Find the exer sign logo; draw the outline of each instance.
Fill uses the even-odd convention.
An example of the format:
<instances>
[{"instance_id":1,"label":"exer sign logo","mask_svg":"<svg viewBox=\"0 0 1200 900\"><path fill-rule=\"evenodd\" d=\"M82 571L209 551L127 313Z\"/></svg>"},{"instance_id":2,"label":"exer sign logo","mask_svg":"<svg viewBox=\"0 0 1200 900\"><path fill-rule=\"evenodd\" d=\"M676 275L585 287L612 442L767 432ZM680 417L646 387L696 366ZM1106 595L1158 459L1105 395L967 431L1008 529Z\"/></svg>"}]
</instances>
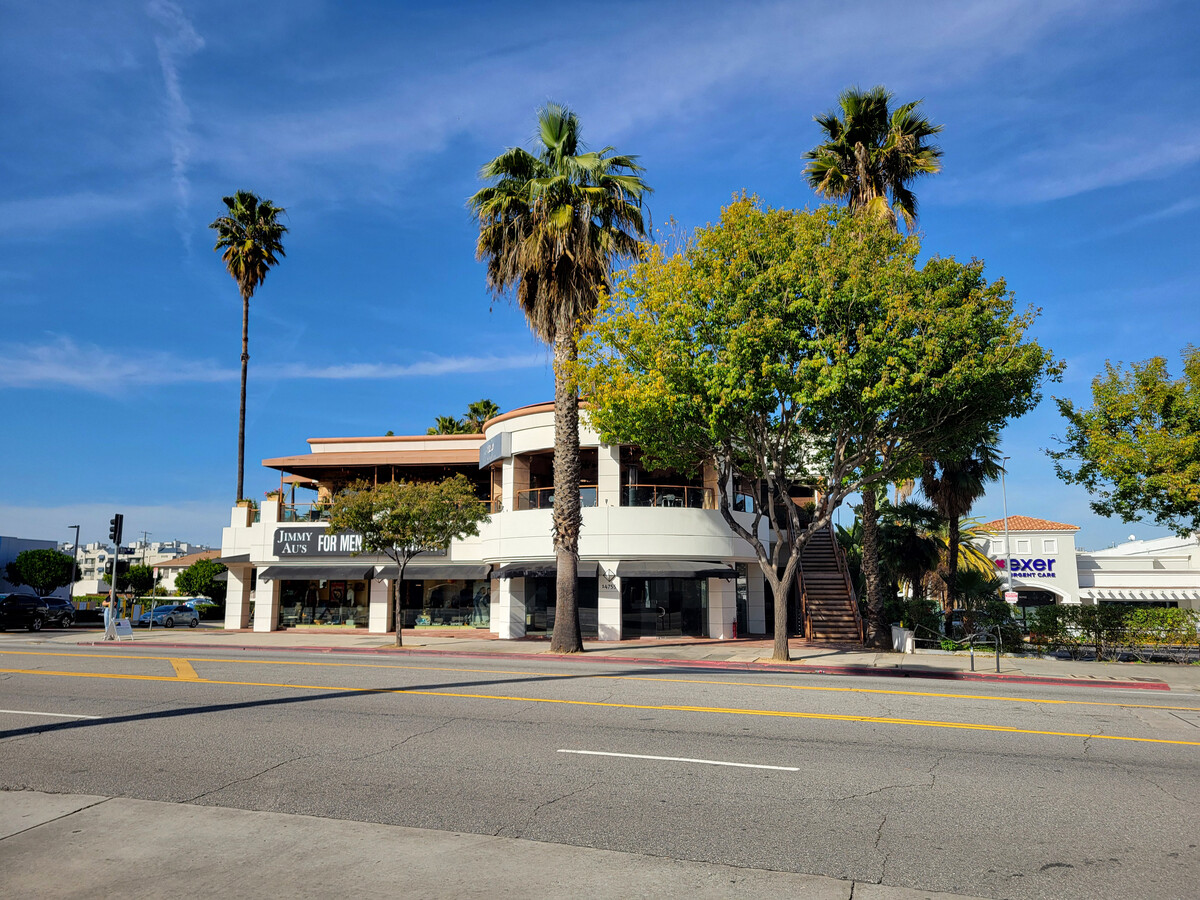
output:
<instances>
[{"instance_id":1,"label":"exer sign logo","mask_svg":"<svg viewBox=\"0 0 1200 900\"><path fill-rule=\"evenodd\" d=\"M1023 574L1028 576L1050 578L1056 577L1053 568L1056 561L1054 558L1028 558L1024 559L1012 558L1010 574ZM998 558L995 562L996 567L1002 570L1006 568L1006 561Z\"/></svg>"}]
</instances>

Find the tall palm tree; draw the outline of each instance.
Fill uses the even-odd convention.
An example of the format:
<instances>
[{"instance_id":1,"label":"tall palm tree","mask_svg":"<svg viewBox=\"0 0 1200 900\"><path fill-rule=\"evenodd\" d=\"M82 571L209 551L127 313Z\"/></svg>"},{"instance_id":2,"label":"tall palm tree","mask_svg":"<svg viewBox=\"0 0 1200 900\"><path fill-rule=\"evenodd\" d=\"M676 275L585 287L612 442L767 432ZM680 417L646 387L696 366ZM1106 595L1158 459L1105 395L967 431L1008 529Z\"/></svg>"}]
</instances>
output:
<instances>
[{"instance_id":1,"label":"tall palm tree","mask_svg":"<svg viewBox=\"0 0 1200 900\"><path fill-rule=\"evenodd\" d=\"M808 162L805 171L810 185L820 196L847 201L851 209L885 217L895 225L900 218L910 230L917 218L917 200L909 185L915 178L940 172L942 149L927 140L942 130L943 126L933 124L917 111L922 101L917 100L889 109L894 95L881 85L867 90L851 86L839 96L840 116L833 110L814 117L827 139L804 155Z\"/></svg>"},{"instance_id":2,"label":"tall palm tree","mask_svg":"<svg viewBox=\"0 0 1200 900\"><path fill-rule=\"evenodd\" d=\"M243 303L240 404L239 414L237 500L243 500L245 425L248 343L249 301L264 280L269 269L278 263L278 258L285 256L281 237L289 230L277 220L286 211L248 191L238 191L235 195L223 197L228 213L213 221L209 227L218 232L214 251L223 251L222 258L230 274L238 285Z\"/></svg>"},{"instance_id":3,"label":"tall palm tree","mask_svg":"<svg viewBox=\"0 0 1200 900\"><path fill-rule=\"evenodd\" d=\"M866 90L853 86L839 94L838 108L814 117L827 139L804 155L808 182L817 194L830 199L846 201L851 210L884 217L897 229L901 219L911 231L917 218L917 200L909 185L916 177L940 172L942 150L928 140L943 129L917 112L922 101L917 100L889 109L894 95L881 85ZM885 640L884 622L878 620L881 611L876 498L864 495L863 516L864 547L863 566L872 620L868 631L877 644Z\"/></svg>"},{"instance_id":4,"label":"tall palm tree","mask_svg":"<svg viewBox=\"0 0 1200 900\"><path fill-rule=\"evenodd\" d=\"M966 453L959 457L941 458L929 457L924 460L921 478L922 491L948 524L946 587L947 609L953 609L957 598L956 585L959 574L959 547L961 535L960 519L968 514L976 501L984 495L987 483L998 479L1002 470L1001 460L997 446L998 432L991 430L982 435Z\"/></svg>"},{"instance_id":5,"label":"tall palm tree","mask_svg":"<svg viewBox=\"0 0 1200 900\"><path fill-rule=\"evenodd\" d=\"M592 320L600 291L607 290L616 261L637 257L647 232L642 202L651 189L643 182L637 157L617 154L612 147L583 153L578 117L565 106L550 102L539 110L536 154L512 147L480 168L480 178L489 183L467 201L480 227L476 257L487 263L487 285L495 296L512 295L536 336L553 347L555 380L555 426L553 535L557 566L556 618L551 647L552 652L582 651L577 608L578 539L581 523L579 480L578 396L566 370L577 355L576 330Z\"/></svg>"},{"instance_id":6,"label":"tall palm tree","mask_svg":"<svg viewBox=\"0 0 1200 900\"><path fill-rule=\"evenodd\" d=\"M472 429L465 425L463 421L451 416L437 416L435 419L435 425L427 429L427 435L451 435L467 433L471 433Z\"/></svg>"},{"instance_id":7,"label":"tall palm tree","mask_svg":"<svg viewBox=\"0 0 1200 900\"><path fill-rule=\"evenodd\" d=\"M470 433L483 433L483 427L485 422L499 414L500 410L499 406L491 400L486 398L469 404L468 409L463 421Z\"/></svg>"}]
</instances>

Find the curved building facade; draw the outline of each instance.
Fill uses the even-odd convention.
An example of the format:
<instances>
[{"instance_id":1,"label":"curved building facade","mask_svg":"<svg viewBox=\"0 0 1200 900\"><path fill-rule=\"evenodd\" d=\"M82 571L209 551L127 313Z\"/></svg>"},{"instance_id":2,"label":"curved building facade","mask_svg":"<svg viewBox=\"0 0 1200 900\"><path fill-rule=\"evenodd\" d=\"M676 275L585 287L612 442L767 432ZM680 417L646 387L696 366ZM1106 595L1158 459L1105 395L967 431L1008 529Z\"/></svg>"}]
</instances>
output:
<instances>
[{"instance_id":1,"label":"curved building facade","mask_svg":"<svg viewBox=\"0 0 1200 900\"><path fill-rule=\"evenodd\" d=\"M405 627L485 627L505 640L551 632L554 624L555 562L551 534L553 495L553 405L546 403L511 411L486 422L483 435L310 438L308 454L264 460L264 465L280 471L282 496L265 500L257 511L236 506L222 538L222 558L230 569L225 627L261 630L318 625L366 628L379 634L394 629L394 604L399 601ZM585 637L604 640L681 635L723 637L769 630L763 580L753 549L729 529L717 508L717 485L712 471L690 476L648 467L636 447L606 444L581 421L580 623ZM445 555L420 555L407 566L402 582L392 560L361 553L355 535L331 535L323 517L332 494L353 481L437 480L456 473L467 475L492 513L477 537L454 541ZM753 513L736 513L750 528ZM764 519L760 538L768 541Z\"/></svg>"}]
</instances>

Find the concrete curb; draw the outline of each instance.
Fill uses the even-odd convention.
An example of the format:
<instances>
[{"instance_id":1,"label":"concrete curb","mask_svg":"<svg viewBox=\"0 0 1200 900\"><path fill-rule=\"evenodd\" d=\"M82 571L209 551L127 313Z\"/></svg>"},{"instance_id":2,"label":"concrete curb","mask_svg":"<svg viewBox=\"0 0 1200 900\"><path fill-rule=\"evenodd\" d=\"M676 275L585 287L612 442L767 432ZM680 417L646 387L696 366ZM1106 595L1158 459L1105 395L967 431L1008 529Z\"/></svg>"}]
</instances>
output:
<instances>
[{"instance_id":1,"label":"concrete curb","mask_svg":"<svg viewBox=\"0 0 1200 900\"><path fill-rule=\"evenodd\" d=\"M900 668L809 663L802 660L786 663L747 662L646 657L601 656L590 653L551 655L547 653L505 652L486 652L462 650L438 650L418 648L341 648L325 646L303 646L269 647L261 645L175 643L155 642L138 645L183 650L225 650L367 655L376 656L421 656L484 659L511 659L647 665L720 670L859 677L905 678L969 682L1028 684L1075 687L1093 687L1132 690L1171 691L1170 685L1162 681L1139 681L1088 677L1062 677L1019 674L904 669ZM77 642L74 646L115 647L114 641Z\"/></svg>"}]
</instances>

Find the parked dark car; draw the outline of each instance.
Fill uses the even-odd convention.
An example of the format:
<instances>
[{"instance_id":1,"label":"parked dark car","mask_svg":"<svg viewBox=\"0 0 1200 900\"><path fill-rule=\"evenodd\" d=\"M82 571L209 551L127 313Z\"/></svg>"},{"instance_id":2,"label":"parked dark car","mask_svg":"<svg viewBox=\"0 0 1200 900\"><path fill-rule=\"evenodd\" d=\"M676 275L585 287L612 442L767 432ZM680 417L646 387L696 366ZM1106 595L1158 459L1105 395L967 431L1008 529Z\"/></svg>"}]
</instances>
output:
<instances>
[{"instance_id":1,"label":"parked dark car","mask_svg":"<svg viewBox=\"0 0 1200 900\"><path fill-rule=\"evenodd\" d=\"M0 630L23 626L30 631L40 631L48 616L47 605L43 599L31 594L10 593L0 597Z\"/></svg>"},{"instance_id":2,"label":"parked dark car","mask_svg":"<svg viewBox=\"0 0 1200 900\"><path fill-rule=\"evenodd\" d=\"M71 627L78 618L77 610L73 602L65 598L49 596L43 599L47 607L47 613L45 621L45 625L66 628Z\"/></svg>"}]
</instances>

